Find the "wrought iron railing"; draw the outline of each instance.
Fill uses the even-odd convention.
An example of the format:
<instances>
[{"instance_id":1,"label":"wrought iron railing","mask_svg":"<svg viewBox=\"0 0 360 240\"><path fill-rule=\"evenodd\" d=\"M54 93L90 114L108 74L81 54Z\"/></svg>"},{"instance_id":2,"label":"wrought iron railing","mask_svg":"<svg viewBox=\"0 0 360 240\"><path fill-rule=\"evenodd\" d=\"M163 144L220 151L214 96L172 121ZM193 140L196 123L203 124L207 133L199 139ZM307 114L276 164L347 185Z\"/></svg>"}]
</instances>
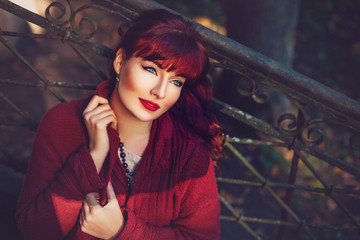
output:
<instances>
[{"instance_id":1,"label":"wrought iron railing","mask_svg":"<svg viewBox=\"0 0 360 240\"><path fill-rule=\"evenodd\" d=\"M299 233L299 239L346 239L358 239L360 232L360 215L358 207L354 210L351 204L359 201L360 188L358 184L348 187L341 183L332 184L317 165L325 164L356 180L360 177L360 166L356 161L348 162L338 155L325 151L324 142L324 124L339 125L343 134L349 135L346 148L356 160L360 156L360 103L345 96L305 76L200 25L197 25L212 59L212 67L230 70L239 74L246 86L246 91L242 87L239 93L252 97L258 102L264 102L268 97L267 89L273 90L284 96L297 108L295 114L285 113L279 117L275 126L217 99L213 101L214 110L217 114L231 117L255 130L261 135L260 139L238 138L227 135L224 140L228 158L232 161L239 160L241 164L241 173L235 179L219 175L218 180L223 212L221 217L224 229L227 222L233 222L240 225L240 233L247 232L244 236L235 235L234 239L253 239L285 239L292 234ZM88 66L97 73L100 79L107 79L106 75L87 55L85 51L106 57L110 56L111 48L91 39L96 31L96 21L82 14L90 10L100 11L120 17L125 25L144 10L165 7L157 3L149 0L93 0L76 2L69 0L61 2L52 2L46 10L43 17L5 0L0 0L0 8L45 29L46 34L34 34L0 29L0 40L32 73L40 81L34 82L0 77L0 96L2 103L17 113L20 117L18 121L0 119L1 132L8 131L6 127L35 130L38 124L16 102L17 95L9 96L3 90L3 86L18 86L43 89L55 97L60 103L65 101L62 88L94 90L97 83L60 82L48 79L5 38L17 37L53 41L62 41L64 45L69 45ZM268 172L257 169L255 160L251 161L241 153L245 145L260 146L270 149L284 149L293 154L288 163L289 170L284 173L287 179L275 180ZM228 185L237 186L234 191L249 189L258 189L267 194L260 198L261 202L272 201L276 203L276 212L252 217L247 216L247 211L236 205L222 189L226 189ZM297 207L296 199L303 199L296 194L300 192L324 197L335 203L335 209L341 210L345 217L339 222L329 218L312 221ZM21 172L25 171L26 164L22 163L0 143L0 163ZM300 174L306 170L318 184L310 187L307 183L296 183ZM257 208L266 210L265 203ZM81 26L88 25L86 32ZM330 238L328 233L339 238ZM329 212L326 216L336 216ZM225 240L231 237L222 235ZM236 232L232 229L227 231Z\"/></svg>"}]
</instances>

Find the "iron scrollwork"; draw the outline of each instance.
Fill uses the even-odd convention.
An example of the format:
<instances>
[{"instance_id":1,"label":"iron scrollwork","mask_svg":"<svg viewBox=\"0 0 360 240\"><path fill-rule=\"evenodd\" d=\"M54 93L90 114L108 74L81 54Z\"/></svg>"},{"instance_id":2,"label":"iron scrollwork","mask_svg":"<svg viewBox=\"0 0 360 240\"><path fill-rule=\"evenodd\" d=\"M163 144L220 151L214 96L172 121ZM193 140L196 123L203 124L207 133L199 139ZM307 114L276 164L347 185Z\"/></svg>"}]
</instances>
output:
<instances>
[{"instance_id":1,"label":"iron scrollwork","mask_svg":"<svg viewBox=\"0 0 360 240\"><path fill-rule=\"evenodd\" d=\"M294 114L288 113L284 114L279 117L277 123L277 127L279 131L292 136L294 140L299 140L304 143L306 147L314 147L318 146L323 143L325 134L323 128L319 126L320 124L333 123L342 125L333 119L329 118L313 118L305 121L304 116L305 116L301 109L296 117ZM355 131L348 140L350 148L354 150L360 150L360 133Z\"/></svg>"},{"instance_id":2,"label":"iron scrollwork","mask_svg":"<svg viewBox=\"0 0 360 240\"><path fill-rule=\"evenodd\" d=\"M326 119L322 118L318 118L310 119L306 121L305 119L305 115L302 110L299 110L297 116L293 114L288 113L281 115L278 119L277 123L279 131L288 134L292 135L294 140L290 148L291 148L295 140L297 139L304 143L308 147L314 147L319 145L323 142L324 136L324 130L316 125L326 122Z\"/></svg>"},{"instance_id":3,"label":"iron scrollwork","mask_svg":"<svg viewBox=\"0 0 360 240\"><path fill-rule=\"evenodd\" d=\"M269 94L267 89L263 87L259 87L255 81L246 77L242 76L237 86L237 91L240 95L245 96L251 96L253 100L257 103L263 104L263 103L267 102L269 98Z\"/></svg>"},{"instance_id":4,"label":"iron scrollwork","mask_svg":"<svg viewBox=\"0 0 360 240\"><path fill-rule=\"evenodd\" d=\"M87 4L75 10L75 8L72 0L67 0L70 10L70 16L66 20L66 6L62 3L57 1L52 3L46 8L45 15L47 20L55 25L63 27L69 24L69 28L75 33L84 39L88 39L92 37L95 33L97 29L97 23L93 19L86 16L82 16L78 22L76 20L76 16L83 11L89 9L93 9L97 8L96 5L91 4ZM57 12L58 13L55 15L51 13Z\"/></svg>"}]
</instances>

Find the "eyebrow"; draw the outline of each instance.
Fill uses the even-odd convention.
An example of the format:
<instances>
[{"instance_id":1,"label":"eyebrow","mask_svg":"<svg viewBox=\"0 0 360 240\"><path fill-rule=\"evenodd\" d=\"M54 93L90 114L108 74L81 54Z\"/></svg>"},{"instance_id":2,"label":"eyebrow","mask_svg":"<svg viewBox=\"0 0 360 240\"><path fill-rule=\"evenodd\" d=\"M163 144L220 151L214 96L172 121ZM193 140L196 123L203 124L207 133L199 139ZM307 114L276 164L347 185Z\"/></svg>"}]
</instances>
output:
<instances>
[{"instance_id":1,"label":"eyebrow","mask_svg":"<svg viewBox=\"0 0 360 240\"><path fill-rule=\"evenodd\" d=\"M163 64L161 64L157 61L155 60L151 62L153 62L153 63L159 67L159 68L163 69L165 68L161 65Z\"/></svg>"},{"instance_id":2,"label":"eyebrow","mask_svg":"<svg viewBox=\"0 0 360 240\"><path fill-rule=\"evenodd\" d=\"M184 74L177 74L176 76L183 78L184 78L185 81L187 78Z\"/></svg>"},{"instance_id":3,"label":"eyebrow","mask_svg":"<svg viewBox=\"0 0 360 240\"><path fill-rule=\"evenodd\" d=\"M160 63L156 60L147 60L151 62L152 62L160 68L164 70L165 69L162 65L161 63ZM176 74L177 77L181 77L184 78L185 81L187 78L184 74Z\"/></svg>"}]
</instances>

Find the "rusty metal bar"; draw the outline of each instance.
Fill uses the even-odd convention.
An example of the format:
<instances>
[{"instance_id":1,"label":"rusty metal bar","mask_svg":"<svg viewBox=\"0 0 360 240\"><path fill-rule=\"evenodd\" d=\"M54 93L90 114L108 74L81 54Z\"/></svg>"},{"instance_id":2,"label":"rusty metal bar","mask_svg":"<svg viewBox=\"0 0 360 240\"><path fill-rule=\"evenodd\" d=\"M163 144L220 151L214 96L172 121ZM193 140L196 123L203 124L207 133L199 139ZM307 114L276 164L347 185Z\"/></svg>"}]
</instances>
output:
<instances>
[{"instance_id":1,"label":"rusty metal bar","mask_svg":"<svg viewBox=\"0 0 360 240\"><path fill-rule=\"evenodd\" d=\"M249 145L260 145L264 146L283 147L287 147L289 146L282 142L276 142L260 140L251 139L247 138L243 138L231 137L228 135L226 135L225 143L235 143Z\"/></svg>"},{"instance_id":2,"label":"rusty metal bar","mask_svg":"<svg viewBox=\"0 0 360 240\"><path fill-rule=\"evenodd\" d=\"M36 129L37 124L23 111L14 103L7 97L6 96L1 90L0 92L0 98L2 99L12 108L22 117L28 122L29 126L31 126L32 129Z\"/></svg>"},{"instance_id":3,"label":"rusty metal bar","mask_svg":"<svg viewBox=\"0 0 360 240\"><path fill-rule=\"evenodd\" d=\"M297 224L290 222L275 220L266 219L260 218L255 218L244 216L242 216L243 221L246 222L258 223L276 225L290 227L295 229L297 228ZM320 229L345 232L351 233L355 233L359 234L360 230L356 228L350 228L327 225L310 223L308 222L304 222L304 225L310 227ZM236 217L228 216L220 216L220 219L223 220L227 221L236 222L237 218Z\"/></svg>"},{"instance_id":4,"label":"rusty metal bar","mask_svg":"<svg viewBox=\"0 0 360 240\"><path fill-rule=\"evenodd\" d=\"M291 135L288 135L276 129L267 123L241 110L223 102L217 99L213 99L213 106L215 110L233 118L242 122L268 135L276 138L283 141L287 146L290 146L294 149L299 149L303 150L324 161L331 165L338 167L343 170L355 176L360 176L360 168L353 165L347 163L326 152L316 148L307 146L300 141L296 139Z\"/></svg>"},{"instance_id":5,"label":"rusty metal bar","mask_svg":"<svg viewBox=\"0 0 360 240\"><path fill-rule=\"evenodd\" d=\"M328 189L320 188L309 187L300 185L295 185L283 183L275 182L268 180L267 184L271 187L279 187L288 189L292 189L302 191L306 191L316 193L320 193L324 194L328 193ZM252 181L239 179L233 179L220 177L216 177L217 182L220 182L240 185L263 188L263 184L259 182ZM358 191L350 189L340 188L333 187L332 190L335 193L340 193L344 194L355 195L355 196L360 195L360 191L358 189Z\"/></svg>"},{"instance_id":6,"label":"rusty metal bar","mask_svg":"<svg viewBox=\"0 0 360 240\"><path fill-rule=\"evenodd\" d=\"M108 78L105 73L104 73L87 57L83 51L75 47L71 44L69 44L74 51L88 64L91 68L96 73L104 80L108 79Z\"/></svg>"},{"instance_id":7,"label":"rusty metal bar","mask_svg":"<svg viewBox=\"0 0 360 240\"><path fill-rule=\"evenodd\" d=\"M259 179L259 180L262 184L263 188L265 188L274 198L279 204L284 209L291 215L298 224L302 223L301 222L300 218L277 196L276 193L272 191L268 184L268 180L263 177L246 159L237 149L230 144L227 144L226 147L243 163L252 173L255 177Z\"/></svg>"},{"instance_id":8,"label":"rusty metal bar","mask_svg":"<svg viewBox=\"0 0 360 240\"><path fill-rule=\"evenodd\" d=\"M290 222L275 220L266 219L260 218L249 217L242 215L242 220L245 222L259 223L266 224L277 225L289 227L296 228L297 226L297 224ZM238 219L236 217L228 216L220 216L220 219L230 221L237 222Z\"/></svg>"},{"instance_id":9,"label":"rusty metal bar","mask_svg":"<svg viewBox=\"0 0 360 240\"><path fill-rule=\"evenodd\" d=\"M296 151L302 161L305 165L312 173L321 183L327 191L326 195L332 198L353 223L360 229L360 223L338 198L334 196L332 189L333 189L333 186L328 186L328 184L324 181L313 167L309 161L308 161L306 156L299 151Z\"/></svg>"},{"instance_id":10,"label":"rusty metal bar","mask_svg":"<svg viewBox=\"0 0 360 240\"><path fill-rule=\"evenodd\" d=\"M0 40L16 57L33 72L44 84L45 89L47 86L48 80L39 72L22 56L21 55L8 41L1 36L0 35ZM65 102L65 99L53 90L50 88L48 88L49 92L54 96L61 102Z\"/></svg>"},{"instance_id":11,"label":"rusty metal bar","mask_svg":"<svg viewBox=\"0 0 360 240\"><path fill-rule=\"evenodd\" d=\"M231 205L231 204L227 202L225 198L220 194L219 193L219 198L220 200L227 208L236 218L236 223L240 224L252 237L258 240L262 240L262 238L245 223L243 215L239 215Z\"/></svg>"},{"instance_id":12,"label":"rusty metal bar","mask_svg":"<svg viewBox=\"0 0 360 240\"><path fill-rule=\"evenodd\" d=\"M289 173L288 183L289 185L293 185L295 183L296 179L296 175L298 170L299 157L295 152L294 154L290 169L290 175ZM293 194L294 189L288 188L286 194L284 201L285 204L289 206L291 202ZM285 230L284 226L279 226L279 227L276 239L278 240L282 240L283 239L283 235ZM281 221L286 221L288 216L288 214L284 209L281 214Z\"/></svg>"},{"instance_id":13,"label":"rusty metal bar","mask_svg":"<svg viewBox=\"0 0 360 240\"><path fill-rule=\"evenodd\" d=\"M278 195L272 190L268 184L268 179L266 179L253 167L239 151L229 143L225 145L246 167L250 170L255 177L259 179L259 180L262 184L262 188L264 188L274 199L296 222L301 230L305 232L311 239L316 239L312 234L302 227L304 221L300 219Z\"/></svg>"},{"instance_id":14,"label":"rusty metal bar","mask_svg":"<svg viewBox=\"0 0 360 240\"><path fill-rule=\"evenodd\" d=\"M0 120L0 127L10 127L27 128L35 132L37 128L37 123L36 125L32 125L28 123L17 122L11 121L12 122Z\"/></svg>"},{"instance_id":15,"label":"rusty metal bar","mask_svg":"<svg viewBox=\"0 0 360 240\"><path fill-rule=\"evenodd\" d=\"M11 167L14 171L24 173L26 169L26 164L20 164L22 163L10 155L1 145L0 147L0 151L5 157L6 158L1 157L0 159L0 163L6 163L7 166Z\"/></svg>"},{"instance_id":16,"label":"rusty metal bar","mask_svg":"<svg viewBox=\"0 0 360 240\"><path fill-rule=\"evenodd\" d=\"M97 86L97 84L79 83L64 82L52 81L49 80L47 85L50 86L55 87L68 88L84 90L95 90ZM19 85L29 87L44 88L44 84L40 82L37 83L33 82L27 82L19 81L8 79L1 79L0 77L0 84L4 84Z\"/></svg>"},{"instance_id":17,"label":"rusty metal bar","mask_svg":"<svg viewBox=\"0 0 360 240\"><path fill-rule=\"evenodd\" d=\"M54 35L41 34L25 33L14 32L6 31L1 31L0 29L0 35L4 36L17 37L23 37L35 39L39 39L54 40L61 40L61 37Z\"/></svg>"}]
</instances>

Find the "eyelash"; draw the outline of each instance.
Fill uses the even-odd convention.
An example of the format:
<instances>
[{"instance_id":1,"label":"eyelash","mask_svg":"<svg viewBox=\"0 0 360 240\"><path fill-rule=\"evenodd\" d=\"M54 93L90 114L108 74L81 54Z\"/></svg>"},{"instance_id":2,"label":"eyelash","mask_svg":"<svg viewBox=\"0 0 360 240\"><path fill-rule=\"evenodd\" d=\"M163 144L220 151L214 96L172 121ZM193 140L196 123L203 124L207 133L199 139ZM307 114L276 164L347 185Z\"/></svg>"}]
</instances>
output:
<instances>
[{"instance_id":1,"label":"eyelash","mask_svg":"<svg viewBox=\"0 0 360 240\"><path fill-rule=\"evenodd\" d=\"M172 83L177 87L182 87L183 85L183 83L181 81L177 80L171 80Z\"/></svg>"},{"instance_id":2,"label":"eyelash","mask_svg":"<svg viewBox=\"0 0 360 240\"><path fill-rule=\"evenodd\" d=\"M153 74L157 75L157 73L156 69L152 67L148 67L142 66L143 68L144 69L149 72Z\"/></svg>"},{"instance_id":3,"label":"eyelash","mask_svg":"<svg viewBox=\"0 0 360 240\"><path fill-rule=\"evenodd\" d=\"M153 74L157 75L157 72L155 68L151 67L142 66L143 69ZM172 83L177 87L182 87L183 85L183 83L179 80L171 80Z\"/></svg>"}]
</instances>

